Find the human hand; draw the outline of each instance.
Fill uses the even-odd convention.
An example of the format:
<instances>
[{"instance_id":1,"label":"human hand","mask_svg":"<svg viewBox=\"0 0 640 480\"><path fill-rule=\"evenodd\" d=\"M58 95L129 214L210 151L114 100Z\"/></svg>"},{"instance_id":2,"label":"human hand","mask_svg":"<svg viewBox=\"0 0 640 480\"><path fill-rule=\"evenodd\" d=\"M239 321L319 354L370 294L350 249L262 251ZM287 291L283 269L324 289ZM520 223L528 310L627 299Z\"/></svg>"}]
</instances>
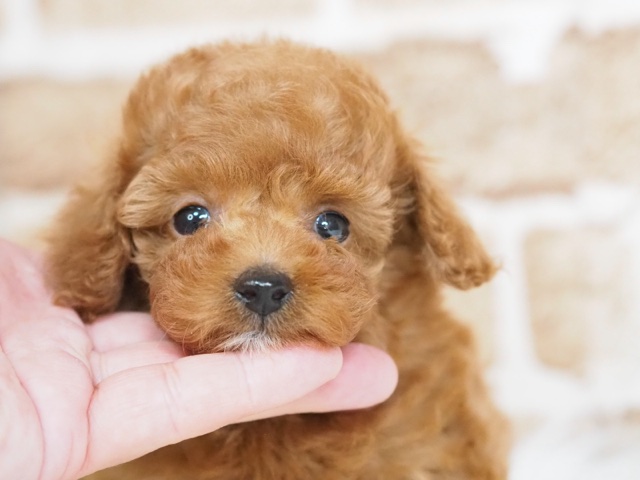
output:
<instances>
[{"instance_id":1,"label":"human hand","mask_svg":"<svg viewBox=\"0 0 640 480\"><path fill-rule=\"evenodd\" d=\"M0 478L43 479L71 479L136 458L163 446L207 433L229 424L291 413L332 411L367 407L383 401L392 393L397 381L397 370L389 356L375 348L360 344L352 344L340 349L315 350L302 347L264 354L217 354L186 356L177 345L167 339L147 314L119 313L105 317L90 325L83 324L74 311L52 305L43 281L40 263L28 252L0 239L0 446Z\"/></svg>"}]
</instances>

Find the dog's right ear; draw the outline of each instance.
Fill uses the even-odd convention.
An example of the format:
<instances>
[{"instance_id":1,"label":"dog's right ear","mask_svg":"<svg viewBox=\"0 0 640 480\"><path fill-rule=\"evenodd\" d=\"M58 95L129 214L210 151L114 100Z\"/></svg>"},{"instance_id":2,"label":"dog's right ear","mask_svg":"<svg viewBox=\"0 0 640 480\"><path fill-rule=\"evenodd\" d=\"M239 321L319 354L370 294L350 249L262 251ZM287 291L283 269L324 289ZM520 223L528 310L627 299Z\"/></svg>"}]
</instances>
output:
<instances>
[{"instance_id":1,"label":"dog's right ear","mask_svg":"<svg viewBox=\"0 0 640 480\"><path fill-rule=\"evenodd\" d=\"M118 222L116 216L117 204L122 188L122 179L112 164L94 184L76 187L67 203L61 211L48 236L49 244L46 261L46 268L49 286L53 290L54 302L60 305L74 308L85 321L92 321L97 315L115 310L121 298L124 281L125 272L130 260L130 243L127 232Z\"/></svg>"},{"instance_id":2,"label":"dog's right ear","mask_svg":"<svg viewBox=\"0 0 640 480\"><path fill-rule=\"evenodd\" d=\"M396 183L404 212L397 236L403 244L413 251L419 264L425 264L433 277L459 289L469 289L490 280L496 271L496 266L482 245L478 237L464 217L459 213L454 201L442 188L437 178L429 171L427 158L420 153L420 148L417 142L399 137L397 150L398 168Z\"/></svg>"}]
</instances>

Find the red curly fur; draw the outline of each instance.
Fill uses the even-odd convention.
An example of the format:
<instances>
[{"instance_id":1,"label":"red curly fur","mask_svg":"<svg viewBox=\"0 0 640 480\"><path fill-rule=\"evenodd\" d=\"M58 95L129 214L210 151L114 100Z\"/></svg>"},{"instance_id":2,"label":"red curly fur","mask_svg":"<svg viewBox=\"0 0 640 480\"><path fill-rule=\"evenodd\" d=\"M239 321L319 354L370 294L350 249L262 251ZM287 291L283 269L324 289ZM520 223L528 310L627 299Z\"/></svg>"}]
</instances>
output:
<instances>
[{"instance_id":1,"label":"red curly fur","mask_svg":"<svg viewBox=\"0 0 640 480\"><path fill-rule=\"evenodd\" d=\"M505 424L487 396L470 332L442 309L440 290L442 282L464 289L489 281L495 266L432 173L414 141L405 135L386 97L374 81L354 63L329 52L281 41L210 46L187 51L144 75L133 90L124 111L124 125L119 145L92 185L77 189L57 221L48 257L50 280L58 303L75 308L86 320L129 304L149 309L161 327L193 353L240 349L276 348L292 344L343 345L355 339L385 348L399 365L400 379L396 393L383 405L362 411L287 416L232 426L152 453L136 461L95 474L95 479L333 479L494 480L506 478ZM289 274L296 295L259 327L233 295L231 285L242 272L263 264ZM338 210L350 220L351 234L344 243L322 239L312 230L315 217L324 210ZM212 223L188 236L179 236L171 225L174 213L192 203L208 207Z\"/></svg>"}]
</instances>

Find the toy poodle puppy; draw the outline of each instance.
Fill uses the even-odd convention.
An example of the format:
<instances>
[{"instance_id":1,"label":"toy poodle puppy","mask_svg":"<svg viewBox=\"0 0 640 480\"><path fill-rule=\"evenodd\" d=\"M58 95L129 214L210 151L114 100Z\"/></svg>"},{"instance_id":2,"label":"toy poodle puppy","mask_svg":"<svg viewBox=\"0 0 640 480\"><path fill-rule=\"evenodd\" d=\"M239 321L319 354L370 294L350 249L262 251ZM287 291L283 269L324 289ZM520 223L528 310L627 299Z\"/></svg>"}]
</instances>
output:
<instances>
[{"instance_id":1,"label":"toy poodle puppy","mask_svg":"<svg viewBox=\"0 0 640 480\"><path fill-rule=\"evenodd\" d=\"M443 309L440 290L443 283L467 290L491 279L495 266L432 172L415 142L405 134L378 83L353 62L329 52L280 41L249 44L223 44L192 49L151 70L138 81L125 105L120 141L92 184L78 187L56 221L48 255L50 281L57 303L75 308L86 322L119 308L148 310L170 337L191 353L268 350L299 344L342 346L353 340L379 346L391 354L399 366L399 386L391 398L382 405L362 411L293 415L236 425L159 450L133 462L95 474L94 478L116 479L297 480L305 479L416 480L494 480L506 478L505 424L487 395L470 332Z\"/></svg>"}]
</instances>

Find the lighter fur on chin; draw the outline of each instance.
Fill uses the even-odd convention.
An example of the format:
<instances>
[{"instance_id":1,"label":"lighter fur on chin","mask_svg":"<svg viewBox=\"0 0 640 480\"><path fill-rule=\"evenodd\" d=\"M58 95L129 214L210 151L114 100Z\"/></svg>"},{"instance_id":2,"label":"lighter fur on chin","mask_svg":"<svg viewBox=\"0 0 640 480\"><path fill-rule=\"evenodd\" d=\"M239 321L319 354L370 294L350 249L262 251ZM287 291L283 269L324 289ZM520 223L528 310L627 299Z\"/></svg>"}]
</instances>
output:
<instances>
[{"instance_id":1,"label":"lighter fur on chin","mask_svg":"<svg viewBox=\"0 0 640 480\"><path fill-rule=\"evenodd\" d=\"M271 337L267 332L260 330L257 331L245 332L232 337L222 342L219 346L219 350L226 352L257 353L264 353L278 349L282 346L281 342Z\"/></svg>"}]
</instances>

